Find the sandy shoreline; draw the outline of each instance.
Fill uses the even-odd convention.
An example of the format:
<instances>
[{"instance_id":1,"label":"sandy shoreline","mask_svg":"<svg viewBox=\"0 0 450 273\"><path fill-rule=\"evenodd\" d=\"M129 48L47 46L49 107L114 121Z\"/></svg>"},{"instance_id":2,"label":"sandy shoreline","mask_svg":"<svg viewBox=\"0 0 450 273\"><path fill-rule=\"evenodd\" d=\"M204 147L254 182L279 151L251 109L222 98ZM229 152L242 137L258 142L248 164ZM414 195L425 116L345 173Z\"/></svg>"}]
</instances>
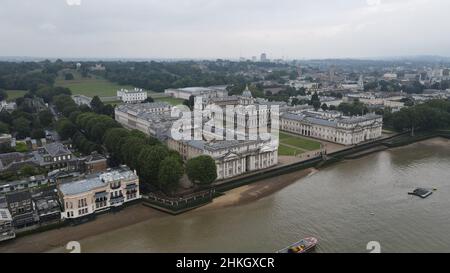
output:
<instances>
[{"instance_id":1,"label":"sandy shoreline","mask_svg":"<svg viewBox=\"0 0 450 273\"><path fill-rule=\"evenodd\" d=\"M0 253L13 252L44 252L64 246L68 241L78 241L93 236L122 228L152 219L157 219L161 217L175 217L145 206L141 204L137 204L128 207L118 212L100 215L93 221L76 226L71 226L39 233L17 238L13 240L0 243ZM194 213L205 210L218 209L226 207L242 205L255 201L272 194L280 190L304 177L314 173L315 169L312 168L262 180L258 182L231 190L227 192L222 196L217 198L210 204L186 213Z\"/></svg>"},{"instance_id":2,"label":"sandy shoreline","mask_svg":"<svg viewBox=\"0 0 450 273\"><path fill-rule=\"evenodd\" d=\"M222 196L213 200L211 204L198 208L196 211L215 209L227 207L247 204L255 201L270 195L309 175L315 173L317 170L313 168L298 171L259 181L258 182L233 189L227 192Z\"/></svg>"}]
</instances>

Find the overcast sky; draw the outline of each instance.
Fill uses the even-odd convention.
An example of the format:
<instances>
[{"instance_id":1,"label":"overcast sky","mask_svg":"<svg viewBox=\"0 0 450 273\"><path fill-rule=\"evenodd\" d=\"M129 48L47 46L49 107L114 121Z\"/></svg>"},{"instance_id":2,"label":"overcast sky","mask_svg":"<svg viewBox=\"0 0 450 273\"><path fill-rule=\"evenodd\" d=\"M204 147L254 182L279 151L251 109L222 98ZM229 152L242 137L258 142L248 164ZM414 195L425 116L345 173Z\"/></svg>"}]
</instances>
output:
<instances>
[{"instance_id":1,"label":"overcast sky","mask_svg":"<svg viewBox=\"0 0 450 273\"><path fill-rule=\"evenodd\" d=\"M258 56L265 51L269 58L294 58L369 57L419 55L439 55L450 56L450 0L254 0L0 0L0 56L69 57L169 58L233 58Z\"/></svg>"}]
</instances>

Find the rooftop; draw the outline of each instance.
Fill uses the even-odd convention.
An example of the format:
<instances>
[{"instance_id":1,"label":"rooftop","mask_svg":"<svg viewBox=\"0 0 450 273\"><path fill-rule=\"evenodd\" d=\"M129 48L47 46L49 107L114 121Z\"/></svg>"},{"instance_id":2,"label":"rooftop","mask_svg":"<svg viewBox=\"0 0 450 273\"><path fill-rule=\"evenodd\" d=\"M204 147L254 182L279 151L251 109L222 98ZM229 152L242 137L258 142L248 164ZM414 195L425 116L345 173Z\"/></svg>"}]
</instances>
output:
<instances>
[{"instance_id":1,"label":"rooftop","mask_svg":"<svg viewBox=\"0 0 450 273\"><path fill-rule=\"evenodd\" d=\"M126 93L141 93L146 92L145 90L137 88L133 88L135 89L122 89L118 90L118 91Z\"/></svg>"},{"instance_id":2,"label":"rooftop","mask_svg":"<svg viewBox=\"0 0 450 273\"><path fill-rule=\"evenodd\" d=\"M129 104L118 105L116 108L117 110L125 112L127 111L131 111L139 113L152 112L150 111L156 108L171 108L171 105L165 102L153 102L151 103Z\"/></svg>"},{"instance_id":3,"label":"rooftop","mask_svg":"<svg viewBox=\"0 0 450 273\"><path fill-rule=\"evenodd\" d=\"M191 93L209 92L210 91L226 90L227 85L226 87L225 85L223 86L218 86L200 87L194 87L176 88L172 88L167 90L177 90L186 92Z\"/></svg>"},{"instance_id":4,"label":"rooftop","mask_svg":"<svg viewBox=\"0 0 450 273\"><path fill-rule=\"evenodd\" d=\"M292 120L300 121L304 121L315 124L331 127L336 127L340 124L355 124L363 122L378 119L383 117L375 114L368 114L361 116L356 116L348 117L340 115L341 116L336 116L336 112L330 113L334 115L332 117L328 117L325 115L316 114L312 112L305 111L297 114L291 113L286 113L282 114L282 118Z\"/></svg>"},{"instance_id":5,"label":"rooftop","mask_svg":"<svg viewBox=\"0 0 450 273\"><path fill-rule=\"evenodd\" d=\"M120 170L116 170L105 173L99 175L94 177L81 180L64 183L59 186L60 191L65 195L73 195L78 194L96 189L105 186L105 184L110 182L127 180L136 179L137 177L133 172L129 170L122 169Z\"/></svg>"},{"instance_id":6,"label":"rooftop","mask_svg":"<svg viewBox=\"0 0 450 273\"><path fill-rule=\"evenodd\" d=\"M17 192L11 193L6 195L6 199L8 203L8 204L16 202L20 202L24 200L28 200L31 199L31 193L28 191L20 191L22 192Z\"/></svg>"},{"instance_id":7,"label":"rooftop","mask_svg":"<svg viewBox=\"0 0 450 273\"><path fill-rule=\"evenodd\" d=\"M57 156L71 154L71 151L61 143L59 142L52 142L54 143L47 144L43 146L46 152L52 156Z\"/></svg>"},{"instance_id":8,"label":"rooftop","mask_svg":"<svg viewBox=\"0 0 450 273\"><path fill-rule=\"evenodd\" d=\"M0 209L0 221L12 221L12 217L8 209Z\"/></svg>"},{"instance_id":9,"label":"rooftop","mask_svg":"<svg viewBox=\"0 0 450 273\"><path fill-rule=\"evenodd\" d=\"M102 187L105 185L103 181L98 177L95 178L87 179L76 181L66 183L59 186L60 191L65 195L72 195L90 191L91 190Z\"/></svg>"}]
</instances>

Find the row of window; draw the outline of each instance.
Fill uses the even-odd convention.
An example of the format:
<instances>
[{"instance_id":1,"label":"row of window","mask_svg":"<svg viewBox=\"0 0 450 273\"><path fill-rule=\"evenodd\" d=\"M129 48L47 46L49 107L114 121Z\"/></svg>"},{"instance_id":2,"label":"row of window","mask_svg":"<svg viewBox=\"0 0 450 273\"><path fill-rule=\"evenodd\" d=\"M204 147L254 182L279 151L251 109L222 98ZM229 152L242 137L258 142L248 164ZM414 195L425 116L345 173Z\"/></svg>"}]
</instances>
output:
<instances>
[{"instance_id":1,"label":"row of window","mask_svg":"<svg viewBox=\"0 0 450 273\"><path fill-rule=\"evenodd\" d=\"M78 215L84 215L88 213L88 208L82 208L84 209L79 209L78 211Z\"/></svg>"},{"instance_id":2,"label":"row of window","mask_svg":"<svg viewBox=\"0 0 450 273\"><path fill-rule=\"evenodd\" d=\"M87 202L86 198L82 198L84 199L79 199L78 202L78 208L86 207L87 206Z\"/></svg>"},{"instance_id":3,"label":"row of window","mask_svg":"<svg viewBox=\"0 0 450 273\"><path fill-rule=\"evenodd\" d=\"M53 160L55 162L60 161L67 160L71 159L71 155L67 155L66 157L65 155L63 156L54 157Z\"/></svg>"}]
</instances>

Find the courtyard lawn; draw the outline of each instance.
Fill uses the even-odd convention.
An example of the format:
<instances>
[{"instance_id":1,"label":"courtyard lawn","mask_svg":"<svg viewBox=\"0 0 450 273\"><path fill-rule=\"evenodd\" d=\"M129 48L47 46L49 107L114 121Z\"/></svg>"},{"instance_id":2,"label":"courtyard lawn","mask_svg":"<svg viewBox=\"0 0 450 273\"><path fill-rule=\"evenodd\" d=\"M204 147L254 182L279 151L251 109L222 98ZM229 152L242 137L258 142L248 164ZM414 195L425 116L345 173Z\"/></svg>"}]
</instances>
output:
<instances>
[{"instance_id":1,"label":"courtyard lawn","mask_svg":"<svg viewBox=\"0 0 450 273\"><path fill-rule=\"evenodd\" d=\"M291 147L286 146L282 144L280 144L278 148L278 155L285 156L295 156L300 154L303 152L300 150L298 150Z\"/></svg>"},{"instance_id":2,"label":"courtyard lawn","mask_svg":"<svg viewBox=\"0 0 450 273\"><path fill-rule=\"evenodd\" d=\"M320 142L304 138L300 136L296 136L280 132L280 144L284 145L285 146L294 147L300 150L307 151L317 150L321 148L321 146Z\"/></svg>"},{"instance_id":3,"label":"courtyard lawn","mask_svg":"<svg viewBox=\"0 0 450 273\"><path fill-rule=\"evenodd\" d=\"M161 98L156 98L153 100L158 101L165 102L171 104L172 106L181 105L182 105L184 101L185 100L171 97L163 97ZM149 94L150 96L152 95L150 94Z\"/></svg>"},{"instance_id":4,"label":"courtyard lawn","mask_svg":"<svg viewBox=\"0 0 450 273\"><path fill-rule=\"evenodd\" d=\"M6 90L6 92L8 96L7 101L13 101L18 98L21 97L22 97L28 92L25 90Z\"/></svg>"}]
</instances>

